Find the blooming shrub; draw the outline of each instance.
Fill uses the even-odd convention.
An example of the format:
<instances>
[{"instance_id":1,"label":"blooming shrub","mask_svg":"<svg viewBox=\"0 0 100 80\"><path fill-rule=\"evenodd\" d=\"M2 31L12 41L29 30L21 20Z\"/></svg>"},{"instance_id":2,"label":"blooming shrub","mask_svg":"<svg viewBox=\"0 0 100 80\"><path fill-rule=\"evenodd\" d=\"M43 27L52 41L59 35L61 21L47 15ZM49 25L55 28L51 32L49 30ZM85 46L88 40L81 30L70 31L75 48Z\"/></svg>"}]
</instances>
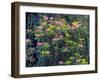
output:
<instances>
[{"instance_id":1,"label":"blooming shrub","mask_svg":"<svg viewBox=\"0 0 100 80\"><path fill-rule=\"evenodd\" d=\"M25 13L27 14L26 19L26 54L26 67L41 66L49 66L66 65L74 65L85 64L89 64L89 16L83 15L74 15L56 14L32 13Z\"/></svg>"}]
</instances>

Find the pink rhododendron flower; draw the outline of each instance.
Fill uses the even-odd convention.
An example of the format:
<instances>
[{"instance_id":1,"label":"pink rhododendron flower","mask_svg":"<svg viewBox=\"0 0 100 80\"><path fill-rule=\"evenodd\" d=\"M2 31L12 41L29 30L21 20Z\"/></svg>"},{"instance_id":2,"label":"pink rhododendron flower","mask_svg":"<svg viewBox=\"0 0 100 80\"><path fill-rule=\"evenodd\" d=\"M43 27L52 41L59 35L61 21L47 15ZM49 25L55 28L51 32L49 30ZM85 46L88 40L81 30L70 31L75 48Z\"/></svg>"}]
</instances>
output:
<instances>
[{"instance_id":1,"label":"pink rhododendron flower","mask_svg":"<svg viewBox=\"0 0 100 80\"><path fill-rule=\"evenodd\" d=\"M64 64L64 62L62 61L57 62L60 64Z\"/></svg>"},{"instance_id":2,"label":"pink rhododendron flower","mask_svg":"<svg viewBox=\"0 0 100 80\"><path fill-rule=\"evenodd\" d=\"M48 17L46 16L43 18L46 20L48 20Z\"/></svg>"},{"instance_id":3,"label":"pink rhododendron flower","mask_svg":"<svg viewBox=\"0 0 100 80\"><path fill-rule=\"evenodd\" d=\"M53 20L54 18L55 17L50 17L50 20Z\"/></svg>"},{"instance_id":4,"label":"pink rhododendron flower","mask_svg":"<svg viewBox=\"0 0 100 80\"><path fill-rule=\"evenodd\" d=\"M42 42L38 42L37 45L40 46L44 45L44 43Z\"/></svg>"},{"instance_id":5,"label":"pink rhododendron flower","mask_svg":"<svg viewBox=\"0 0 100 80\"><path fill-rule=\"evenodd\" d=\"M63 22L59 21L54 22L58 25L62 25L62 23Z\"/></svg>"}]
</instances>

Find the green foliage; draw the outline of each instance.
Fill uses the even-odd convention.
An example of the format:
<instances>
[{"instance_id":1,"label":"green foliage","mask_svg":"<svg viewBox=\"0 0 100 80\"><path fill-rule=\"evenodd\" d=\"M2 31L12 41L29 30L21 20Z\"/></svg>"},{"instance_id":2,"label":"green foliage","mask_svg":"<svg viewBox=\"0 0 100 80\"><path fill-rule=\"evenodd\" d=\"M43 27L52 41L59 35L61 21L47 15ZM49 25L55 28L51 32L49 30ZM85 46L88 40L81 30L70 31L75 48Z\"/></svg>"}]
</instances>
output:
<instances>
[{"instance_id":1,"label":"green foliage","mask_svg":"<svg viewBox=\"0 0 100 80\"><path fill-rule=\"evenodd\" d=\"M83 64L88 64L88 61L87 60L83 58L84 59L81 59L80 63Z\"/></svg>"},{"instance_id":2,"label":"green foliage","mask_svg":"<svg viewBox=\"0 0 100 80\"><path fill-rule=\"evenodd\" d=\"M73 62L71 61L66 61L65 64L67 65L69 65Z\"/></svg>"}]
</instances>

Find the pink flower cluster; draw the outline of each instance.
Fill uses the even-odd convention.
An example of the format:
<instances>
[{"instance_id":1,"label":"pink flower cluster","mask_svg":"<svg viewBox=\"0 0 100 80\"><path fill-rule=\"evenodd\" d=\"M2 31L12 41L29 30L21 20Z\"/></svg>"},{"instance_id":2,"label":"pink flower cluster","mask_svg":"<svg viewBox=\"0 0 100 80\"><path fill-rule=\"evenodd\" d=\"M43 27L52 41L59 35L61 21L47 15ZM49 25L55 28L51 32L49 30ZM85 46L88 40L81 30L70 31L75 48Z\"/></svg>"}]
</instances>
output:
<instances>
[{"instance_id":1,"label":"pink flower cluster","mask_svg":"<svg viewBox=\"0 0 100 80\"><path fill-rule=\"evenodd\" d=\"M40 46L44 45L44 43L42 42L38 42L37 45Z\"/></svg>"},{"instance_id":2,"label":"pink flower cluster","mask_svg":"<svg viewBox=\"0 0 100 80\"><path fill-rule=\"evenodd\" d=\"M57 62L62 65L63 64L65 63L62 61Z\"/></svg>"},{"instance_id":3,"label":"pink flower cluster","mask_svg":"<svg viewBox=\"0 0 100 80\"><path fill-rule=\"evenodd\" d=\"M55 17L50 17L50 20L53 20L54 18Z\"/></svg>"},{"instance_id":4,"label":"pink flower cluster","mask_svg":"<svg viewBox=\"0 0 100 80\"><path fill-rule=\"evenodd\" d=\"M60 25L62 25L62 22L60 21L56 21L55 24Z\"/></svg>"},{"instance_id":5,"label":"pink flower cluster","mask_svg":"<svg viewBox=\"0 0 100 80\"><path fill-rule=\"evenodd\" d=\"M46 16L45 15L44 20L48 20L48 17Z\"/></svg>"}]
</instances>

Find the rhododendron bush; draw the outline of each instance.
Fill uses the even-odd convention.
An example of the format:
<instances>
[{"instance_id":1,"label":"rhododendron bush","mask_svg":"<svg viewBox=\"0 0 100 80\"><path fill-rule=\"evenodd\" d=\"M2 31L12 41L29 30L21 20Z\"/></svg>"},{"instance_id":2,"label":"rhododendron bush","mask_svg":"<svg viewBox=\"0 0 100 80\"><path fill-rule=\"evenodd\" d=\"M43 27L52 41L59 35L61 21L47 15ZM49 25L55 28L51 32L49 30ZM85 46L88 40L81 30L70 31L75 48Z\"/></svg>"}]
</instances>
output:
<instances>
[{"instance_id":1,"label":"rhododendron bush","mask_svg":"<svg viewBox=\"0 0 100 80\"><path fill-rule=\"evenodd\" d=\"M49 66L74 65L89 64L89 16L87 15L81 15L63 14L39 13L31 13L27 12L26 15L26 51L26 67L43 66Z\"/></svg>"}]
</instances>

